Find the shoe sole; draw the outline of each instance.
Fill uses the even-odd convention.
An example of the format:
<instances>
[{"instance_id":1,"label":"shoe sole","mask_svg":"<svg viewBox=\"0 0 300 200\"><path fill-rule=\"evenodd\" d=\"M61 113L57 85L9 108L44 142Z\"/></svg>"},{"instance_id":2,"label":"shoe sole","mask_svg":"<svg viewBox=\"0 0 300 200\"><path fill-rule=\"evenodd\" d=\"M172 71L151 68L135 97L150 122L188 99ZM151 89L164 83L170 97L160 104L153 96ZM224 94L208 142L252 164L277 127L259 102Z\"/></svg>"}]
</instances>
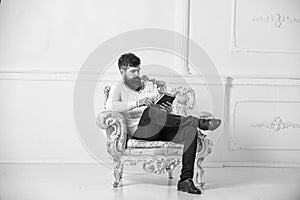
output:
<instances>
[{"instance_id":1,"label":"shoe sole","mask_svg":"<svg viewBox=\"0 0 300 200\"><path fill-rule=\"evenodd\" d=\"M177 187L177 190L182 192L186 192L190 194L203 194L201 192L199 193L189 193L187 190L183 189L178 189Z\"/></svg>"}]
</instances>

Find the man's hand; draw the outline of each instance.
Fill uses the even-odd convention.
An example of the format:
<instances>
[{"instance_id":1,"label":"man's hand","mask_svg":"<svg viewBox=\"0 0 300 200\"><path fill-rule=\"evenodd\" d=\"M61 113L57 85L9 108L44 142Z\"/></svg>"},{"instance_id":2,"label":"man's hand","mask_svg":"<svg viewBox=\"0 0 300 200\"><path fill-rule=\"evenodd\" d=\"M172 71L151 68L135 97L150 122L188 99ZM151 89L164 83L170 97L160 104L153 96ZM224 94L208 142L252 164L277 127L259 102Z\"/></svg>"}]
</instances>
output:
<instances>
[{"instance_id":1,"label":"man's hand","mask_svg":"<svg viewBox=\"0 0 300 200\"><path fill-rule=\"evenodd\" d=\"M172 110L172 104L169 102L165 103L162 103L162 105L159 105L161 109L166 110L169 114Z\"/></svg>"},{"instance_id":2,"label":"man's hand","mask_svg":"<svg viewBox=\"0 0 300 200\"><path fill-rule=\"evenodd\" d=\"M138 103L139 106L145 106L149 107L149 106L153 105L153 101L149 98L148 97L141 99L140 99Z\"/></svg>"}]
</instances>

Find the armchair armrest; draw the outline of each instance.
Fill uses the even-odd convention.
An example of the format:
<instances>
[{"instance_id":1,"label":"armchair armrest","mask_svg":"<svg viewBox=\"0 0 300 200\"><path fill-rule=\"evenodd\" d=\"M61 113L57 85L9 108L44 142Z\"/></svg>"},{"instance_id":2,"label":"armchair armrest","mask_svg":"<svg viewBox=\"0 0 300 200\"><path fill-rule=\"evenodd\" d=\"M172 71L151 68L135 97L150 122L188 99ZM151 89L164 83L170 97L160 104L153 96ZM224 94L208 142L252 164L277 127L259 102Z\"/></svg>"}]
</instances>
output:
<instances>
[{"instance_id":1,"label":"armchair armrest","mask_svg":"<svg viewBox=\"0 0 300 200\"><path fill-rule=\"evenodd\" d=\"M205 119L207 118L212 119L214 118L214 115L209 112L203 111L201 111L200 114L200 118Z\"/></svg>"},{"instance_id":2,"label":"armchair armrest","mask_svg":"<svg viewBox=\"0 0 300 200\"><path fill-rule=\"evenodd\" d=\"M106 129L106 133L107 143L106 142L107 147L106 147L109 154L112 156L120 155L121 153L125 148L126 147L127 131L126 123L124 117L119 113L114 111L108 110L101 112L97 117L97 126L102 129Z\"/></svg>"},{"instance_id":3,"label":"armchair armrest","mask_svg":"<svg viewBox=\"0 0 300 200\"><path fill-rule=\"evenodd\" d=\"M207 155L211 153L213 145L214 145L212 141L208 138L206 134L204 134L202 130L198 129L198 143L197 148L198 158L200 158L204 159ZM201 111L200 114L199 118L202 119L213 119L214 117L214 115L209 112L205 111Z\"/></svg>"}]
</instances>

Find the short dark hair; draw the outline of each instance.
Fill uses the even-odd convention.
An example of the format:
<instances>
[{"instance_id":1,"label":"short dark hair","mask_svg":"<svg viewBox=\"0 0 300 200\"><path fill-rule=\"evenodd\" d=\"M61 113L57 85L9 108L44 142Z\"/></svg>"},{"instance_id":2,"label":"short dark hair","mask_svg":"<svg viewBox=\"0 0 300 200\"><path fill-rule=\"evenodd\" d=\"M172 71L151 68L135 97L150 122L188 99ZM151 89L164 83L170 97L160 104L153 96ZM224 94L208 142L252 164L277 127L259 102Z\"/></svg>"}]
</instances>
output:
<instances>
[{"instance_id":1,"label":"short dark hair","mask_svg":"<svg viewBox=\"0 0 300 200\"><path fill-rule=\"evenodd\" d=\"M135 54L131 53L124 53L126 54L121 55L118 61L118 64L119 70L124 67L135 67L139 66L141 62L139 56L138 58Z\"/></svg>"}]
</instances>

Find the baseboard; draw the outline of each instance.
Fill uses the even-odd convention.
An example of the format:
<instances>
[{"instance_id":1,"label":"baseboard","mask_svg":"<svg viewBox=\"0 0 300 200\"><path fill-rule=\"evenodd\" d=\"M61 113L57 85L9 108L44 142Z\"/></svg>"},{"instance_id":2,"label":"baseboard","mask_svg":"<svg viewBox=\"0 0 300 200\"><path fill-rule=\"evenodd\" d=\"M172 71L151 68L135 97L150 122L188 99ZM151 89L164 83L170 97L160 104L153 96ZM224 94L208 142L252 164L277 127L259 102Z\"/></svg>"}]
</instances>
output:
<instances>
[{"instance_id":1,"label":"baseboard","mask_svg":"<svg viewBox=\"0 0 300 200\"><path fill-rule=\"evenodd\" d=\"M271 163L253 162L224 162L223 165L225 167L255 167L272 168L300 168L300 163Z\"/></svg>"},{"instance_id":2,"label":"baseboard","mask_svg":"<svg viewBox=\"0 0 300 200\"><path fill-rule=\"evenodd\" d=\"M221 162L203 162L202 166L205 168L220 168L224 167L224 164Z\"/></svg>"},{"instance_id":3,"label":"baseboard","mask_svg":"<svg viewBox=\"0 0 300 200\"><path fill-rule=\"evenodd\" d=\"M78 160L70 160L66 161L58 160L2 160L1 159L0 164L75 164L73 165L80 164L103 164L93 160L88 161L86 160L82 161ZM223 163L215 162L204 162L202 166L205 167L223 167Z\"/></svg>"},{"instance_id":4,"label":"baseboard","mask_svg":"<svg viewBox=\"0 0 300 200\"><path fill-rule=\"evenodd\" d=\"M70 160L66 161L62 160L2 160L1 159L0 164L76 164L100 164L100 163L94 160L87 161L87 160L82 161L80 160Z\"/></svg>"},{"instance_id":5,"label":"baseboard","mask_svg":"<svg viewBox=\"0 0 300 200\"><path fill-rule=\"evenodd\" d=\"M233 167L256 167L275 168L300 168L300 163L265 163L259 162L261 163L255 162L203 162L202 166L205 168L212 168ZM93 160L82 160L84 161L78 160L70 160L66 161L58 160L0 160L0 165L3 164L40 164L38 165L47 164L60 164L81 165L98 165L104 164Z\"/></svg>"}]
</instances>

